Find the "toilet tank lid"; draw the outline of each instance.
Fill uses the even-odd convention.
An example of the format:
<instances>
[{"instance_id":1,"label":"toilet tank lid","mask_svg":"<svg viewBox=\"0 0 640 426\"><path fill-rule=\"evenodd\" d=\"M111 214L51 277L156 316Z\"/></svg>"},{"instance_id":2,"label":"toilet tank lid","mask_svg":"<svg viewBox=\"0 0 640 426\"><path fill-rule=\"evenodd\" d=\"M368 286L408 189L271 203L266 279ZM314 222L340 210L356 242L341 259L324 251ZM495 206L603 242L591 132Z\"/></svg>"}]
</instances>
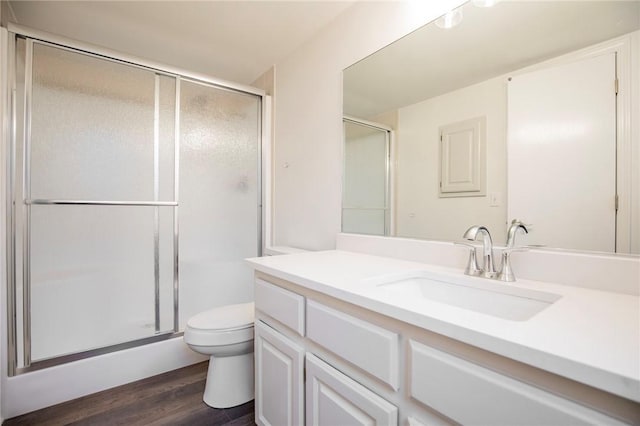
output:
<instances>
[{"instance_id":1,"label":"toilet tank lid","mask_svg":"<svg viewBox=\"0 0 640 426\"><path fill-rule=\"evenodd\" d=\"M241 328L247 327L253 325L254 319L254 302L240 304L228 305L214 308L200 313L190 318L186 325L191 328L207 330L217 330Z\"/></svg>"}]
</instances>

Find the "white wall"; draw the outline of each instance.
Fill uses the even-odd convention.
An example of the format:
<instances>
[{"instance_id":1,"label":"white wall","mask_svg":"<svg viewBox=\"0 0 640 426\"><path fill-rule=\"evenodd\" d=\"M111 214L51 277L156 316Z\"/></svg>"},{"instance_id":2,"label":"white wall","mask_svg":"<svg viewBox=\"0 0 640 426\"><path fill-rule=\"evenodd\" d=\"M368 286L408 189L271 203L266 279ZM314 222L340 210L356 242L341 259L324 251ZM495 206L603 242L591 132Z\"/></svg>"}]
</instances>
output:
<instances>
[{"instance_id":1,"label":"white wall","mask_svg":"<svg viewBox=\"0 0 640 426\"><path fill-rule=\"evenodd\" d=\"M335 248L336 233L340 230L342 155L342 70L359 60L442 14L453 4L462 4L460 0L451 3L418 1L394 2L360 2L348 9L322 31L282 62L277 64L276 83L277 96L276 100L274 178L274 244L292 246L315 250Z\"/></svg>"},{"instance_id":2,"label":"white wall","mask_svg":"<svg viewBox=\"0 0 640 426\"><path fill-rule=\"evenodd\" d=\"M451 241L460 239L466 227L481 223L488 227L495 241L505 242L506 232L506 78L498 77L399 109L396 148L398 171L396 179L396 236ZM439 198L439 128L444 125L482 116L486 117L486 157L487 183L486 196ZM499 194L499 206L490 206L490 193Z\"/></svg>"},{"instance_id":3,"label":"white wall","mask_svg":"<svg viewBox=\"0 0 640 426\"><path fill-rule=\"evenodd\" d=\"M5 27L7 22L8 21L14 18L13 11L10 7L7 1L3 0L1 1L0 2L0 26L1 24L4 28Z\"/></svg>"},{"instance_id":4,"label":"white wall","mask_svg":"<svg viewBox=\"0 0 640 426\"><path fill-rule=\"evenodd\" d=\"M398 123L398 110L391 110L393 111L388 111L380 114L368 119L373 122L385 125L392 129L397 129Z\"/></svg>"}]
</instances>

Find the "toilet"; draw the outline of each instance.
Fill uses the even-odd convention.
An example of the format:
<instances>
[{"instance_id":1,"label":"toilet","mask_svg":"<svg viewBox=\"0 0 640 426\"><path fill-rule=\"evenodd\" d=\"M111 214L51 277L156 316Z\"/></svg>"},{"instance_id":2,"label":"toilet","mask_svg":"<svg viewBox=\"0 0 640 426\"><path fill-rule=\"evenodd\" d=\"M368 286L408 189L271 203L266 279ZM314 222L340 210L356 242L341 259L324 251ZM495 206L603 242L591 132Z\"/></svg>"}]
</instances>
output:
<instances>
[{"instance_id":1,"label":"toilet","mask_svg":"<svg viewBox=\"0 0 640 426\"><path fill-rule=\"evenodd\" d=\"M253 349L254 327L254 302L219 307L199 313L188 320L184 333L184 341L195 352L210 356L207 378L203 400L208 406L216 408L227 408L243 404L254 399L254 364Z\"/></svg>"}]
</instances>

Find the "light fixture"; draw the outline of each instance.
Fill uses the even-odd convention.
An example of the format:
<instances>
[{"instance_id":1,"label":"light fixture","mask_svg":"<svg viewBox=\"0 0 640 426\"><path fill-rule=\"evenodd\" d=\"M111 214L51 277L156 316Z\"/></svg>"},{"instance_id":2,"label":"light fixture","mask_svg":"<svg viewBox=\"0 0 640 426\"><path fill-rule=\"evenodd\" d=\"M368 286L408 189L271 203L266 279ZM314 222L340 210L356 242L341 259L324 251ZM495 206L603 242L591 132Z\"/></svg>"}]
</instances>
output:
<instances>
[{"instance_id":1,"label":"light fixture","mask_svg":"<svg viewBox=\"0 0 640 426\"><path fill-rule=\"evenodd\" d=\"M435 21L436 25L440 28L447 29L452 28L459 24L463 18L462 8L458 8L448 12L439 18Z\"/></svg>"}]
</instances>

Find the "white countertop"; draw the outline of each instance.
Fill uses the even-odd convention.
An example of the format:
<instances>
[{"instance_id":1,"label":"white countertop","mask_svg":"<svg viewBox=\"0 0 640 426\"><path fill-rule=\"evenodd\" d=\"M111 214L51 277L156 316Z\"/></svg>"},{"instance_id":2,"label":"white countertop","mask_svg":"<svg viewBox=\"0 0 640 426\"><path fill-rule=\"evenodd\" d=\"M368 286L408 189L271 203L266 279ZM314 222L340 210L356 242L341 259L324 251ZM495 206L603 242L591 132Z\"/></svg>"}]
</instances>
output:
<instances>
[{"instance_id":1,"label":"white countertop","mask_svg":"<svg viewBox=\"0 0 640 426\"><path fill-rule=\"evenodd\" d=\"M640 298L636 296L533 281L521 280L506 285L553 293L563 297L526 321L512 321L432 301L399 306L370 297L372 287L371 278L412 271L431 271L462 276L462 271L438 266L336 250L247 259L248 263L256 270L414 325L606 391L635 401L640 402Z\"/></svg>"}]
</instances>

